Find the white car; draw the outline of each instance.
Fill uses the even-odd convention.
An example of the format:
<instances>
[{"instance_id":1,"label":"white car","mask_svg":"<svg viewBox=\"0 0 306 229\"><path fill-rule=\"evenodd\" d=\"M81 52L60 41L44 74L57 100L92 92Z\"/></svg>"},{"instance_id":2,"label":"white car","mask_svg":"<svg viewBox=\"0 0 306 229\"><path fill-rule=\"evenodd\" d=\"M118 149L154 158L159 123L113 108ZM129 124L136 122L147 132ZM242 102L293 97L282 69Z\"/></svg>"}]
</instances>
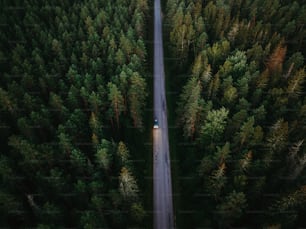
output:
<instances>
[{"instance_id":1,"label":"white car","mask_svg":"<svg viewBox=\"0 0 306 229\"><path fill-rule=\"evenodd\" d=\"M158 122L157 119L154 119L154 123L153 128L155 129L159 128Z\"/></svg>"}]
</instances>

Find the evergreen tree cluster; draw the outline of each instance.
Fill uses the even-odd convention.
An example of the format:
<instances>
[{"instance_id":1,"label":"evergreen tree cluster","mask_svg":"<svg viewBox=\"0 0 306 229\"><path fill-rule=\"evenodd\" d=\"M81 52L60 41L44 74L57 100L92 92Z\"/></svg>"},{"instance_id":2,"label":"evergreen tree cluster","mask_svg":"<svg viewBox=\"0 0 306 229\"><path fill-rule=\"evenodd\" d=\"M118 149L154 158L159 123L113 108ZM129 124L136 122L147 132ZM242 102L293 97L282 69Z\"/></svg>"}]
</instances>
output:
<instances>
[{"instance_id":1,"label":"evergreen tree cluster","mask_svg":"<svg viewBox=\"0 0 306 229\"><path fill-rule=\"evenodd\" d=\"M5 0L0 3L0 19L1 23L0 42L0 127L0 226L15 228L35 227L42 228L61 228L65 227L78 228L122 228L142 225L145 213L137 182L134 174L133 157L119 133L126 127L143 130L143 114L147 96L146 67L145 27L148 13L148 5L146 0L112 0L56 1L39 0L13 1Z\"/></svg>"},{"instance_id":2,"label":"evergreen tree cluster","mask_svg":"<svg viewBox=\"0 0 306 229\"><path fill-rule=\"evenodd\" d=\"M211 226L219 228L228 228L232 226L252 228L295 228L305 226L306 206L305 202L306 166L306 95L305 69L306 5L304 1L257 0L253 1L224 0L167 0L167 32L170 40L169 51L178 61L173 65L182 66L178 75L188 72L187 77L180 81L182 86L177 107L177 121L184 139L188 144L180 154L180 175L194 177L192 185L181 182L181 191L186 198L182 203L182 209L194 209L195 213L188 222L196 228L203 226Z\"/></svg>"}]
</instances>

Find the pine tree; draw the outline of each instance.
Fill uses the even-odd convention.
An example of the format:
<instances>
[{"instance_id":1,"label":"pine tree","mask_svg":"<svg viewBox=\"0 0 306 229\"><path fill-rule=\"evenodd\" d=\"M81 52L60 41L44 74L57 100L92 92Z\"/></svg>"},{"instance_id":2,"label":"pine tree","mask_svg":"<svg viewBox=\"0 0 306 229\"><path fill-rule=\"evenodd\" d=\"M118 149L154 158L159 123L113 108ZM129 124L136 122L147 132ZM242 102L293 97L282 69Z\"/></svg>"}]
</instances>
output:
<instances>
[{"instance_id":1,"label":"pine tree","mask_svg":"<svg viewBox=\"0 0 306 229\"><path fill-rule=\"evenodd\" d=\"M213 170L209 179L208 189L211 195L214 196L215 199L217 199L220 197L222 189L225 187L227 181L227 177L225 176L225 172L226 166L224 162L220 164L217 169Z\"/></svg>"},{"instance_id":2,"label":"pine tree","mask_svg":"<svg viewBox=\"0 0 306 229\"><path fill-rule=\"evenodd\" d=\"M289 79L288 86L287 90L290 97L297 97L301 95L302 91L302 86L304 82L305 74L304 70L302 69L303 70L299 70L294 76Z\"/></svg>"},{"instance_id":3,"label":"pine tree","mask_svg":"<svg viewBox=\"0 0 306 229\"><path fill-rule=\"evenodd\" d=\"M124 199L130 200L134 200L138 198L139 187L138 189L138 187L135 179L130 172L126 167L122 167L119 178L119 188L120 192Z\"/></svg>"},{"instance_id":4,"label":"pine tree","mask_svg":"<svg viewBox=\"0 0 306 229\"><path fill-rule=\"evenodd\" d=\"M128 91L129 105L130 114L132 118L134 126L135 127L139 128L141 130L143 127L143 121L142 119L143 109L145 105L145 101L147 96L146 89L146 83L144 79L136 72L135 74L134 72L130 78L130 86Z\"/></svg>"},{"instance_id":5,"label":"pine tree","mask_svg":"<svg viewBox=\"0 0 306 229\"><path fill-rule=\"evenodd\" d=\"M111 107L115 113L115 118L118 128L119 126L119 118L120 114L124 111L124 100L121 92L117 87L115 84L109 82L108 85L109 92L108 97L108 98L111 103Z\"/></svg>"},{"instance_id":6,"label":"pine tree","mask_svg":"<svg viewBox=\"0 0 306 229\"><path fill-rule=\"evenodd\" d=\"M200 82L196 77L192 77L183 88L183 92L180 98L178 113L182 113L180 122L183 127L184 136L188 138L189 137L193 137L196 131L196 127L198 123L202 100L201 97L201 86Z\"/></svg>"},{"instance_id":7,"label":"pine tree","mask_svg":"<svg viewBox=\"0 0 306 229\"><path fill-rule=\"evenodd\" d=\"M228 226L242 215L244 210L246 207L246 198L244 193L240 192L233 191L227 196L226 197L223 203L217 206L217 216L220 217L219 220L219 225L222 226Z\"/></svg>"},{"instance_id":8,"label":"pine tree","mask_svg":"<svg viewBox=\"0 0 306 229\"><path fill-rule=\"evenodd\" d=\"M119 158L120 162L121 165L127 167L128 167L129 163L129 161L128 161L130 156L129 151L127 147L124 143L125 142L120 141L118 144L117 154Z\"/></svg>"},{"instance_id":9,"label":"pine tree","mask_svg":"<svg viewBox=\"0 0 306 229\"><path fill-rule=\"evenodd\" d=\"M229 113L229 111L223 107L224 108L222 108L218 110L212 110L208 112L206 119L201 129L201 134L204 141L207 139L207 140L212 142L214 141L218 141L221 137L225 129L226 125L226 120Z\"/></svg>"},{"instance_id":10,"label":"pine tree","mask_svg":"<svg viewBox=\"0 0 306 229\"><path fill-rule=\"evenodd\" d=\"M103 139L101 143L102 144L98 146L96 154L96 158L98 165L106 171L107 171L111 168L112 164L112 155L110 142L106 141L108 140Z\"/></svg>"}]
</instances>

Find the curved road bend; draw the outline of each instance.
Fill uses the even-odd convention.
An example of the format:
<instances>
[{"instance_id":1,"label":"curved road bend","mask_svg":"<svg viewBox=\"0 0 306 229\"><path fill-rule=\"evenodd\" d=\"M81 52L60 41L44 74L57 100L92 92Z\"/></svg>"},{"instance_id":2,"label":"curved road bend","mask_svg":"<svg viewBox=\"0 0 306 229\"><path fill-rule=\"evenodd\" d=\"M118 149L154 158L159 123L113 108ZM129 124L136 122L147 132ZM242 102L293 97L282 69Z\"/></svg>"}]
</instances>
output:
<instances>
[{"instance_id":1,"label":"curved road bend","mask_svg":"<svg viewBox=\"0 0 306 229\"><path fill-rule=\"evenodd\" d=\"M163 56L162 26L161 19L161 11L160 0L155 0L154 5L154 114L157 119L159 124L159 128L153 130L153 184L154 188L153 192L154 202L154 229L170 229L174 228L172 194L171 171L168 136L167 109L165 91L164 61Z\"/></svg>"}]
</instances>

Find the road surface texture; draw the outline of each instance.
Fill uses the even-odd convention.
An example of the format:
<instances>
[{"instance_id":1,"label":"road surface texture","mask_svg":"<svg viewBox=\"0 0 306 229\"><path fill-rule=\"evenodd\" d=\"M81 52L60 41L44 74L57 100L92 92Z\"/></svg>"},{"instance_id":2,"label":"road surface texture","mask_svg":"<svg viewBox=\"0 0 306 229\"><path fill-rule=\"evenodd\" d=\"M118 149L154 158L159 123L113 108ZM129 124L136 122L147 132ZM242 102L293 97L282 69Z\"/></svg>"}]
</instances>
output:
<instances>
[{"instance_id":1,"label":"road surface texture","mask_svg":"<svg viewBox=\"0 0 306 229\"><path fill-rule=\"evenodd\" d=\"M165 91L165 82L164 69L163 52L161 12L160 0L155 0L154 7L154 114L156 119L158 120L159 128L153 130L153 184L154 188L153 192L154 198L154 229L170 229L174 228L173 213L172 193L171 172L171 168L169 150L168 134L167 111Z\"/></svg>"}]
</instances>

